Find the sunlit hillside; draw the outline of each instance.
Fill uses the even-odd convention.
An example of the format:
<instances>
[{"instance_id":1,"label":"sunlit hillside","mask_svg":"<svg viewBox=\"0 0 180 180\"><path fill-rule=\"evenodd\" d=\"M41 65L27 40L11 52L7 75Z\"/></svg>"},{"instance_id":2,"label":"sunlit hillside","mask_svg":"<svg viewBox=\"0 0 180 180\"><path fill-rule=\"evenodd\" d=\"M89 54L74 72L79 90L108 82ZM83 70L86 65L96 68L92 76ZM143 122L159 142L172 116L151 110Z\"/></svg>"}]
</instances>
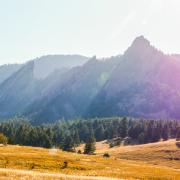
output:
<instances>
[{"instance_id":1,"label":"sunlit hillside","mask_svg":"<svg viewBox=\"0 0 180 180\"><path fill-rule=\"evenodd\" d=\"M106 144L106 142L101 143L97 143L97 153L102 155L105 151L117 158L129 160L139 161L144 162L142 161L155 165L161 165L171 167L176 169L180 169L180 149L177 148L175 144L177 142L174 140L170 140L168 141L160 142L147 144L143 145L129 146L123 146L111 148Z\"/></svg>"},{"instance_id":2,"label":"sunlit hillside","mask_svg":"<svg viewBox=\"0 0 180 180\"><path fill-rule=\"evenodd\" d=\"M177 148L175 144L175 139L163 142L133 146L128 146L109 148L105 142L98 142L96 148L97 148L96 155L86 155L73 153L63 152L61 150L29 147L21 146L15 146L9 145L0 147L0 176L4 179L19 179L23 177L25 179L96 179L110 179L114 178L119 179L159 179L176 180L180 179L180 149ZM110 154L110 158L102 158L105 152Z\"/></svg>"}]
</instances>

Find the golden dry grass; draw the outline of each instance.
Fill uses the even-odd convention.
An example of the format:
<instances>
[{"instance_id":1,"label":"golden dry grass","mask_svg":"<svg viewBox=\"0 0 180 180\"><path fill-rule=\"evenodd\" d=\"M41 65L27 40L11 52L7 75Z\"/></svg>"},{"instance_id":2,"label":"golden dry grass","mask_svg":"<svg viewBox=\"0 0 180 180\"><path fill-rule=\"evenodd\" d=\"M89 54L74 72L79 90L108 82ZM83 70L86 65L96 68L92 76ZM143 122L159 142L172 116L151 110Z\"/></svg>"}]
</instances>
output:
<instances>
[{"instance_id":1,"label":"golden dry grass","mask_svg":"<svg viewBox=\"0 0 180 180\"><path fill-rule=\"evenodd\" d=\"M7 145L9 146L0 147L0 168L7 169L7 171L0 169L0 175L1 177L10 179L12 175L14 179L19 179L24 176L25 171L19 172L10 173L11 169L31 170L30 172L40 172L49 173L54 176L47 176L47 174L41 174L33 173L33 177L29 172L26 175L26 179L71 179L71 177L64 177L64 175L62 174L75 175L72 179L78 179L79 176L98 176L114 178L130 179L134 179L169 180L180 180L180 160L173 160L173 158L176 159L180 156L180 151L175 145L175 140L170 140L170 141L155 143L144 145L130 146L109 148L107 144L104 142L97 143L97 155L91 155L91 156L80 154L64 152L60 150L54 149L49 150L44 148L38 148L19 146L15 146ZM109 158L103 158L101 154L107 152L112 156ZM68 165L65 169L63 166L64 161L68 161ZM86 177L81 177L83 179L88 178Z\"/></svg>"},{"instance_id":2,"label":"golden dry grass","mask_svg":"<svg viewBox=\"0 0 180 180\"><path fill-rule=\"evenodd\" d=\"M177 148L176 143L176 141L172 139L172 140L161 142L147 144L143 145L127 146L122 146L111 148L110 149L108 145L105 141L97 143L97 152L98 154L102 154L105 152L107 152L117 158L142 162L145 162L149 164L156 165L161 165L174 168L176 169L180 169L180 148Z\"/></svg>"}]
</instances>

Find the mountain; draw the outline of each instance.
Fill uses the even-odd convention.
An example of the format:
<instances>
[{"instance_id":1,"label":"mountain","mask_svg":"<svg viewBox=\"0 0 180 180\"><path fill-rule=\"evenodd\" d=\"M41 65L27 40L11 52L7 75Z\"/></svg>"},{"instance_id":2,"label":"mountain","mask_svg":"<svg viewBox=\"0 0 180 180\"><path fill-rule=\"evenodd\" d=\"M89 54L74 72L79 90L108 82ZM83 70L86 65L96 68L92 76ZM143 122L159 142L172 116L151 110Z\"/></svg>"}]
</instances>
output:
<instances>
[{"instance_id":1,"label":"mountain","mask_svg":"<svg viewBox=\"0 0 180 180\"><path fill-rule=\"evenodd\" d=\"M8 65L4 65L0 66L0 84L14 73L20 69L22 65L20 64L6 64Z\"/></svg>"},{"instance_id":2,"label":"mountain","mask_svg":"<svg viewBox=\"0 0 180 180\"><path fill-rule=\"evenodd\" d=\"M18 114L22 114L26 107L33 103L43 92L46 89L52 84L56 82L57 77L61 78L55 75L57 71L59 75L60 75L66 72L74 66L79 66L86 62L87 58L82 56L76 55L54 55L50 56L45 56L38 59L33 60L21 65L17 65L16 70L12 69L13 65L9 65L9 76L6 76L0 85L0 118L8 118ZM15 71L13 74L13 70Z\"/></svg>"},{"instance_id":3,"label":"mountain","mask_svg":"<svg viewBox=\"0 0 180 180\"><path fill-rule=\"evenodd\" d=\"M167 55L157 49L146 39L142 36L138 36L133 42L129 48L125 51L123 55L116 56L104 59L98 59L95 57L89 59L85 57L76 55L70 56L45 56L25 64L18 70L0 84L0 118L4 118L11 117L17 114L21 114L27 117L34 123L38 124L51 122L63 118L67 119L83 117L88 118L99 117L122 116L127 116L143 118L168 119L180 119L180 113L179 109L180 105L180 83L180 55L176 54L172 55Z\"/></svg>"},{"instance_id":4,"label":"mountain","mask_svg":"<svg viewBox=\"0 0 180 180\"><path fill-rule=\"evenodd\" d=\"M86 63L89 58L85 57L86 56L76 55L46 55L48 56L43 56L39 58L34 59L34 74L35 78L40 79L44 79L50 75L52 73L57 70L62 70L60 71L68 70L71 68L76 66L80 66Z\"/></svg>"},{"instance_id":5,"label":"mountain","mask_svg":"<svg viewBox=\"0 0 180 180\"><path fill-rule=\"evenodd\" d=\"M16 72L6 80L0 85L0 117L3 118L14 116L16 114L20 113L24 107L28 104L32 102L34 95L36 91L36 85L37 81L35 81L33 76L34 62L32 61L33 62L29 62L22 67L21 69Z\"/></svg>"},{"instance_id":6,"label":"mountain","mask_svg":"<svg viewBox=\"0 0 180 180\"><path fill-rule=\"evenodd\" d=\"M41 120L48 122L52 120L56 120L63 117L67 119L69 118L82 117L91 102L101 89L110 77L113 70L116 66L119 61L119 57L112 58L108 60L98 60L94 57L89 60L86 64L80 67L76 67L65 73L58 77L58 73L54 74L54 76L57 80L53 82L50 86L46 87L41 95L41 97L34 102L31 106L27 108L25 115L37 123ZM51 79L56 79L52 77L51 77Z\"/></svg>"},{"instance_id":7,"label":"mountain","mask_svg":"<svg viewBox=\"0 0 180 180\"><path fill-rule=\"evenodd\" d=\"M142 36L136 38L132 44L123 55L122 60L112 74L111 78L109 80L99 93L90 106L87 112L88 116L92 117L101 116L131 116L135 117L158 118L173 118L177 119L180 118L180 114L178 110L180 106L180 84L177 82L180 82L180 58L174 58L174 56L166 55L156 49L151 45L149 41Z\"/></svg>"},{"instance_id":8,"label":"mountain","mask_svg":"<svg viewBox=\"0 0 180 180\"><path fill-rule=\"evenodd\" d=\"M44 79L49 76L53 72L58 70L63 71L69 70L71 68L76 66L80 66L84 64L88 61L89 58L79 55L48 55L38 58L34 59L27 62L34 61L34 77L37 79ZM5 65L1 65L0 68L0 84L14 73L20 69L24 64L7 64Z\"/></svg>"}]
</instances>

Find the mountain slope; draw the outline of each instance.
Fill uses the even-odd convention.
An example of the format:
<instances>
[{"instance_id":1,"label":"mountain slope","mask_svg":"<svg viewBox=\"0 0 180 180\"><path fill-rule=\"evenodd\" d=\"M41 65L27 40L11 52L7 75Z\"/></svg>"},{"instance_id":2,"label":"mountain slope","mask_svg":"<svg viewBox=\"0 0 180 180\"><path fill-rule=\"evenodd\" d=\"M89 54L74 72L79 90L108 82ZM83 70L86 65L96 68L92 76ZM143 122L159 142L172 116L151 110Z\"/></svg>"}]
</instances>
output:
<instances>
[{"instance_id":1,"label":"mountain slope","mask_svg":"<svg viewBox=\"0 0 180 180\"><path fill-rule=\"evenodd\" d=\"M87 62L87 58L80 56L46 56L26 64L18 71L11 76L0 85L0 117L9 117L19 113L22 113L35 123L51 122L61 118L96 117L121 116L125 116L153 118L167 118L180 119L180 113L179 109L180 105L180 78L180 55L166 55L151 45L149 41L142 36L135 38L132 44L122 56L117 56L102 60L98 60L94 57Z\"/></svg>"},{"instance_id":2,"label":"mountain slope","mask_svg":"<svg viewBox=\"0 0 180 180\"><path fill-rule=\"evenodd\" d=\"M45 56L35 60L29 61L25 64L19 65L10 65L6 68L7 70L0 71L3 75L2 82L0 85L0 118L6 118L11 117L17 114L22 114L26 108L28 106L44 92L49 87L51 87L51 84L55 84L56 80L61 79L61 75L67 71L74 66L79 66L86 62L87 58L82 56L76 55L52 55L50 56ZM58 76L54 74L58 71Z\"/></svg>"},{"instance_id":3,"label":"mountain slope","mask_svg":"<svg viewBox=\"0 0 180 180\"><path fill-rule=\"evenodd\" d=\"M14 73L20 69L22 65L18 64L6 64L8 65L4 65L0 66L0 84L5 80L8 78Z\"/></svg>"},{"instance_id":4,"label":"mountain slope","mask_svg":"<svg viewBox=\"0 0 180 180\"><path fill-rule=\"evenodd\" d=\"M36 83L38 83L34 80L33 73L34 63L33 61L26 64L18 71L11 76L5 81L0 85L0 117L2 118L9 117L21 112L23 108L33 100L34 95L36 91Z\"/></svg>"},{"instance_id":5,"label":"mountain slope","mask_svg":"<svg viewBox=\"0 0 180 180\"><path fill-rule=\"evenodd\" d=\"M43 79L47 78L50 74L57 70L67 70L71 68L76 66L80 66L86 63L88 59L87 57L79 55L46 55L48 56L43 56L39 58L33 60L34 62L34 75L36 79Z\"/></svg>"},{"instance_id":6,"label":"mountain slope","mask_svg":"<svg viewBox=\"0 0 180 180\"><path fill-rule=\"evenodd\" d=\"M123 60L119 64L117 68L113 72L111 77L104 87L99 93L90 106L87 114L92 117L99 116L114 116L118 115L153 118L180 118L180 114L178 110L180 106L180 84L178 83L180 80L180 60L173 57L165 55L151 46L148 40L141 36L135 39L132 45L125 53L122 58Z\"/></svg>"},{"instance_id":7,"label":"mountain slope","mask_svg":"<svg viewBox=\"0 0 180 180\"><path fill-rule=\"evenodd\" d=\"M56 120L63 117L66 118L73 118L82 116L93 99L101 89L110 77L114 67L116 66L120 59L120 57L117 57L110 60L102 61L97 60L94 58L88 61L84 66L80 67L76 67L67 72L63 74L47 88L43 92L41 97L32 104L32 106L28 107L26 113L25 113L29 118L34 120L40 122L40 120L47 121ZM57 76L57 74L54 75Z\"/></svg>"}]
</instances>

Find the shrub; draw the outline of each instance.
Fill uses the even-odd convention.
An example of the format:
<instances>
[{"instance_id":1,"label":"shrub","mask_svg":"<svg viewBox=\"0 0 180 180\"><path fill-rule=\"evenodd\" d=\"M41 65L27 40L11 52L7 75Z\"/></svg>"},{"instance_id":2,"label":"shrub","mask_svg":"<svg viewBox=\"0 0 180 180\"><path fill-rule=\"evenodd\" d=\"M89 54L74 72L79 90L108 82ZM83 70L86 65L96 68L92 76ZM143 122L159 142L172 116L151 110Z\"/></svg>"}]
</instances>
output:
<instances>
[{"instance_id":1,"label":"shrub","mask_svg":"<svg viewBox=\"0 0 180 180\"><path fill-rule=\"evenodd\" d=\"M33 162L31 165L30 163L30 168L31 170L35 168L35 164Z\"/></svg>"},{"instance_id":2,"label":"shrub","mask_svg":"<svg viewBox=\"0 0 180 180\"><path fill-rule=\"evenodd\" d=\"M66 161L64 161L62 168L64 169L68 167L68 162Z\"/></svg>"},{"instance_id":3,"label":"shrub","mask_svg":"<svg viewBox=\"0 0 180 180\"><path fill-rule=\"evenodd\" d=\"M8 141L8 138L2 133L0 133L0 144L7 145Z\"/></svg>"},{"instance_id":4,"label":"shrub","mask_svg":"<svg viewBox=\"0 0 180 180\"><path fill-rule=\"evenodd\" d=\"M105 158L109 158L111 156L107 153L106 153L102 156Z\"/></svg>"},{"instance_id":5,"label":"shrub","mask_svg":"<svg viewBox=\"0 0 180 180\"><path fill-rule=\"evenodd\" d=\"M110 148L114 147L114 144L111 142L109 145Z\"/></svg>"}]
</instances>

